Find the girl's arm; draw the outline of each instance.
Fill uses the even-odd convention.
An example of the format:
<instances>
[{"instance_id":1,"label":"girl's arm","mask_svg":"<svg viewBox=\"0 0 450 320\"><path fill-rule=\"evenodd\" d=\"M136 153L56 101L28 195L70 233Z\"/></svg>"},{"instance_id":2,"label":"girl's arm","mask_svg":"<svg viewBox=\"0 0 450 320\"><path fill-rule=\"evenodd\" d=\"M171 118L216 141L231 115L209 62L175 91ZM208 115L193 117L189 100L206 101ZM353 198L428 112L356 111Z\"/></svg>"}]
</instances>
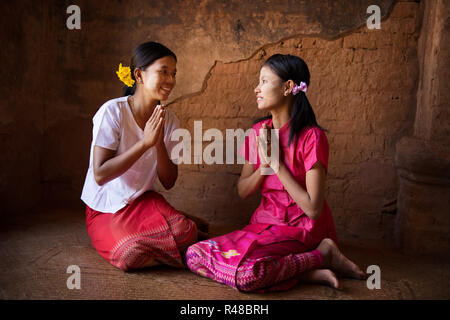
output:
<instances>
[{"instance_id":1,"label":"girl's arm","mask_svg":"<svg viewBox=\"0 0 450 320\"><path fill-rule=\"evenodd\" d=\"M285 164L281 161L279 166L279 170L277 174L279 179L287 191L300 208L304 211L307 216L313 220L315 220L319 218L323 208L325 193L325 185L326 175L324 166L320 162L316 162L311 169L306 172L306 190L304 190L300 184L295 180L288 169Z\"/></svg>"},{"instance_id":2,"label":"girl's arm","mask_svg":"<svg viewBox=\"0 0 450 320\"><path fill-rule=\"evenodd\" d=\"M288 193L309 218L315 220L319 218L323 208L324 203L326 174L324 166L318 161L306 172L306 190L296 181L282 160L280 159L277 172L275 167L277 164L271 161L267 154L263 149L264 144L258 145L259 153L262 163L268 163L276 173L280 181ZM266 150L270 150L271 146L270 135L270 131L268 131L269 136ZM269 129L265 124L264 129ZM259 143L259 139L265 138L261 136L258 140Z\"/></svg>"},{"instance_id":3,"label":"girl's arm","mask_svg":"<svg viewBox=\"0 0 450 320\"><path fill-rule=\"evenodd\" d=\"M102 185L109 181L114 179L120 176L130 168L146 151L157 143L160 135L162 135L161 130L164 118L164 112L161 108L153 112L144 129L144 134L143 139L121 154L115 157L116 151L98 146L94 146L93 155L93 165L94 177L98 185Z\"/></svg>"},{"instance_id":4,"label":"girl's arm","mask_svg":"<svg viewBox=\"0 0 450 320\"><path fill-rule=\"evenodd\" d=\"M261 175L261 169L270 167L268 162L261 163L257 170L254 169L254 165L247 161L246 161L242 168L241 175L238 182L238 192L239 196L243 199L247 198L258 190L264 179L265 175ZM262 151L259 143L259 137L255 135L255 144L258 154Z\"/></svg>"},{"instance_id":5,"label":"girl's arm","mask_svg":"<svg viewBox=\"0 0 450 320\"><path fill-rule=\"evenodd\" d=\"M93 165L94 177L98 185L102 185L120 176L130 168L142 155L146 150L141 140L125 152L115 157L116 151L108 149L98 146L94 146L93 161Z\"/></svg>"},{"instance_id":6,"label":"girl's arm","mask_svg":"<svg viewBox=\"0 0 450 320\"><path fill-rule=\"evenodd\" d=\"M247 198L258 190L263 181L265 176L261 174L261 169L262 165L256 170L254 170L254 165L246 161L242 168L241 175L239 179L237 187L238 187L238 192L239 196L243 199Z\"/></svg>"},{"instance_id":7,"label":"girl's arm","mask_svg":"<svg viewBox=\"0 0 450 320\"><path fill-rule=\"evenodd\" d=\"M156 145L157 155L157 171L158 177L161 183L164 187L167 190L173 187L177 179L178 173L178 169L177 165L172 162L169 156L165 145L163 139L163 134L162 132L160 140Z\"/></svg>"}]
</instances>

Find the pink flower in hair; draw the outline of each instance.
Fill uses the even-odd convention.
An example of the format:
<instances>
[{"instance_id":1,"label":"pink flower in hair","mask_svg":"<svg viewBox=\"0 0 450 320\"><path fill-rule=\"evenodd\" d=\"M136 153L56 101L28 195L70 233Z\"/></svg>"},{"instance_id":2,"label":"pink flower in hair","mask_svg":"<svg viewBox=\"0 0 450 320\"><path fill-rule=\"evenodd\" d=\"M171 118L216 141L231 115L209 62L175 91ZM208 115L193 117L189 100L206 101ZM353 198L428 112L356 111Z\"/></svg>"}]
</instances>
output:
<instances>
[{"instance_id":1,"label":"pink flower in hair","mask_svg":"<svg viewBox=\"0 0 450 320\"><path fill-rule=\"evenodd\" d=\"M307 89L307 86L305 82L300 82L300 85L295 84L292 92L294 96L295 95L298 94L299 91L302 91L306 93Z\"/></svg>"}]
</instances>

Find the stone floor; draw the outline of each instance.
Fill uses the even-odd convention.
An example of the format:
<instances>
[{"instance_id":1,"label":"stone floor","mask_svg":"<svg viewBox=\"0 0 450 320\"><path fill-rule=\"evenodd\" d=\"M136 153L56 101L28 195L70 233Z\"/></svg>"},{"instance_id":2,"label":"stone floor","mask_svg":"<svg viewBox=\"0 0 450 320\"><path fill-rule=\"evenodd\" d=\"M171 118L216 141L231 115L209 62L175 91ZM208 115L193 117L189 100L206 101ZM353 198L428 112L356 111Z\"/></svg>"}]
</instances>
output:
<instances>
[{"instance_id":1,"label":"stone floor","mask_svg":"<svg viewBox=\"0 0 450 320\"><path fill-rule=\"evenodd\" d=\"M188 271L167 267L156 267L132 273L125 273L110 265L97 254L91 245L84 224L84 213L82 209L51 209L38 212L30 212L26 215L4 219L0 226L0 299L175 299L202 300L206 299L249 300L271 299L286 300L332 299L338 300L347 299L450 299L450 260L446 261L423 257L414 257L402 255L388 245L367 241L351 239L341 239L341 250L350 258L359 264L364 271L369 265L378 265L381 270L381 290L368 290L365 281L341 279L343 289L339 291L325 286L305 284L301 284L289 291L265 294L241 293L230 288L194 274ZM78 265L81 271L81 289L68 290L66 284L69 275L66 268L71 265ZM212 233L218 235L232 230L212 224Z\"/></svg>"}]
</instances>

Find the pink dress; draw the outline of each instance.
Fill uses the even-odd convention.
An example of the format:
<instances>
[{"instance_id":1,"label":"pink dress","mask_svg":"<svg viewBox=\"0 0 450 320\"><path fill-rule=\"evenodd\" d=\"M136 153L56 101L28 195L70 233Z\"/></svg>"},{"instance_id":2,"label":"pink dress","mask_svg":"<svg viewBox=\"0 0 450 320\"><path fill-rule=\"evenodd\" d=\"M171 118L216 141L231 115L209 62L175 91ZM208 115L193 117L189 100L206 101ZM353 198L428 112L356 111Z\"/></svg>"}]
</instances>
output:
<instances>
[{"instance_id":1,"label":"pink dress","mask_svg":"<svg viewBox=\"0 0 450 320\"><path fill-rule=\"evenodd\" d=\"M273 174L265 177L261 187L262 199L261 203L252 216L249 225L244 228L222 236L200 242L188 248L187 255L187 264L192 271L243 291L268 290L282 290L289 289L297 283L297 276L301 273L321 266L321 256L319 250L314 250L323 238L330 238L337 243L337 237L333 217L325 199L321 216L315 221L309 218L290 196L280 181L277 175ZM329 147L325 133L318 127L305 127L288 147L289 131L289 122L279 129L280 157L298 183L306 190L306 172L319 160L327 172ZM266 119L255 124L240 151L244 158L254 164L255 171L260 165L260 159L256 152L255 137L264 123L272 127L272 119Z\"/></svg>"}]
</instances>

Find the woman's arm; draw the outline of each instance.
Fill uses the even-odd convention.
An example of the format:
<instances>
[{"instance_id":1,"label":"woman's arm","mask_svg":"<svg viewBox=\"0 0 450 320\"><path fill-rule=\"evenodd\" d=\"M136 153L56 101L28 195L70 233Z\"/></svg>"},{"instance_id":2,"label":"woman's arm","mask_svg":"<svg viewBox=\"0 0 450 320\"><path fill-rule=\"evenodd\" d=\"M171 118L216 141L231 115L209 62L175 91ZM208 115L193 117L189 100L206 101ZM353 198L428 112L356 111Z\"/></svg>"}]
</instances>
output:
<instances>
[{"instance_id":1,"label":"woman's arm","mask_svg":"<svg viewBox=\"0 0 450 320\"><path fill-rule=\"evenodd\" d=\"M323 208L324 202L325 186L326 174L324 166L318 161L306 172L306 190L296 181L282 160L280 159L279 164L270 160L272 159L267 156L267 152L262 151L271 149L270 131L268 131L269 137L260 137L259 139L268 138L267 146L264 149L264 144L258 144L262 150L259 153L262 163L268 163L276 173L280 181L288 193L309 218L315 220L319 218ZM264 129L269 129L265 124ZM278 165L278 172L276 169Z\"/></svg>"},{"instance_id":2,"label":"woman's arm","mask_svg":"<svg viewBox=\"0 0 450 320\"><path fill-rule=\"evenodd\" d=\"M162 135L161 130L164 119L164 113L162 109L155 110L145 126L143 139L121 154L115 157L116 151L98 146L94 146L93 155L93 165L94 177L98 185L102 185L118 177L128 170L146 151L157 143L160 135Z\"/></svg>"},{"instance_id":3,"label":"woman's arm","mask_svg":"<svg viewBox=\"0 0 450 320\"><path fill-rule=\"evenodd\" d=\"M178 169L177 165L172 162L169 156L165 145L163 141L156 144L156 148L157 152L157 171L158 177L161 183L164 187L167 190L173 187L177 179L178 173ZM163 136L163 134L160 135Z\"/></svg>"},{"instance_id":4,"label":"woman's arm","mask_svg":"<svg viewBox=\"0 0 450 320\"><path fill-rule=\"evenodd\" d=\"M279 170L277 174L279 179L287 191L300 208L304 211L307 216L313 220L315 220L319 218L323 208L324 203L326 174L324 166L320 162L316 162L311 169L306 172L306 190L304 190L300 184L295 180L286 166L282 161L279 166Z\"/></svg>"},{"instance_id":5,"label":"woman's arm","mask_svg":"<svg viewBox=\"0 0 450 320\"><path fill-rule=\"evenodd\" d=\"M158 138L157 142L155 146L157 153L157 172L159 180L166 190L171 189L174 185L177 179L178 175L178 166L172 162L168 154L168 152L164 142L165 115L165 109L161 106L163 117L161 128L161 133Z\"/></svg>"},{"instance_id":6,"label":"woman's arm","mask_svg":"<svg viewBox=\"0 0 450 320\"><path fill-rule=\"evenodd\" d=\"M125 152L115 157L116 151L97 146L94 146L93 161L93 165L94 177L98 185L102 185L120 176L130 168L142 155L146 150L141 140L132 147Z\"/></svg>"},{"instance_id":7,"label":"woman's arm","mask_svg":"<svg viewBox=\"0 0 450 320\"><path fill-rule=\"evenodd\" d=\"M238 187L238 192L239 196L243 199L247 198L251 195L256 192L264 180L265 176L261 174L261 166L256 170L254 170L254 165L246 161L242 168L241 175L239 179L237 187Z\"/></svg>"},{"instance_id":8,"label":"woman's arm","mask_svg":"<svg viewBox=\"0 0 450 320\"><path fill-rule=\"evenodd\" d=\"M241 175L238 182L238 192L239 196L243 199L247 198L257 191L262 183L265 177L261 172L261 168L269 168L269 163L267 162L261 163L257 170L254 169L254 165L246 160L242 168ZM258 155L261 151L260 143L259 145L260 140L258 136L255 136L255 145Z\"/></svg>"}]
</instances>

